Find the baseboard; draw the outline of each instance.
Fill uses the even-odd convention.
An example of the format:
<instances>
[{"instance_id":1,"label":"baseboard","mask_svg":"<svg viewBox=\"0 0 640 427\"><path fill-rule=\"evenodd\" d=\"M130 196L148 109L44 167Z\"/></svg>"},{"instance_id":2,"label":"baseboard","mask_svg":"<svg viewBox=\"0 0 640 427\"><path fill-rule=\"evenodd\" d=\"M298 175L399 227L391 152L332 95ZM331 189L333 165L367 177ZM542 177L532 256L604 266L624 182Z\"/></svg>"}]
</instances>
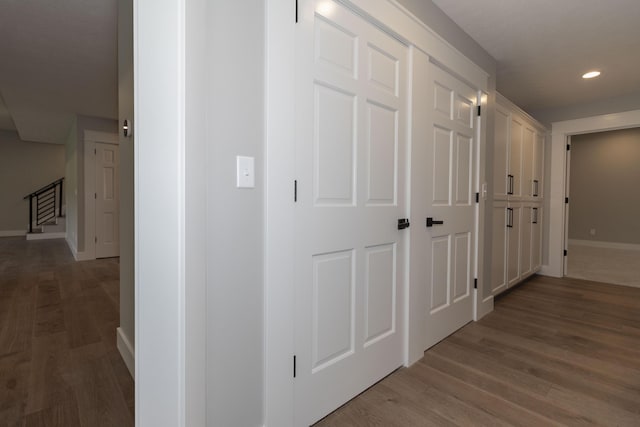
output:
<instances>
[{"instance_id":1,"label":"baseboard","mask_svg":"<svg viewBox=\"0 0 640 427\"><path fill-rule=\"evenodd\" d=\"M623 243L600 241L585 240L573 239L569 239L569 245L576 245L594 247L612 249L635 250L640 251L640 244Z\"/></svg>"},{"instance_id":2,"label":"baseboard","mask_svg":"<svg viewBox=\"0 0 640 427\"><path fill-rule=\"evenodd\" d=\"M135 378L135 356L134 349L129 340L126 336L122 329L119 326L117 329L117 347L122 358L130 373L133 378Z\"/></svg>"},{"instance_id":3,"label":"baseboard","mask_svg":"<svg viewBox=\"0 0 640 427\"><path fill-rule=\"evenodd\" d=\"M562 273L559 274L548 265L542 265L540 269L537 272L537 274L543 276L559 278L559 277L563 277Z\"/></svg>"},{"instance_id":4,"label":"baseboard","mask_svg":"<svg viewBox=\"0 0 640 427\"><path fill-rule=\"evenodd\" d=\"M26 235L26 239L29 240L41 240L54 239L65 238L66 240L66 232L57 232L53 233L29 233Z\"/></svg>"},{"instance_id":5,"label":"baseboard","mask_svg":"<svg viewBox=\"0 0 640 427\"><path fill-rule=\"evenodd\" d=\"M92 256L91 256L85 252L79 252L74 244L70 239L68 235L66 237L66 241L70 250L76 261L81 261L92 260L96 258Z\"/></svg>"},{"instance_id":6,"label":"baseboard","mask_svg":"<svg viewBox=\"0 0 640 427\"><path fill-rule=\"evenodd\" d=\"M478 304L474 308L474 321L478 321L483 317L493 311L494 305L494 298L492 295L482 300L483 301ZM476 297L478 295L476 290Z\"/></svg>"},{"instance_id":7,"label":"baseboard","mask_svg":"<svg viewBox=\"0 0 640 427\"><path fill-rule=\"evenodd\" d=\"M0 232L0 237L9 237L24 236L27 232L27 230L3 230L1 231Z\"/></svg>"}]
</instances>

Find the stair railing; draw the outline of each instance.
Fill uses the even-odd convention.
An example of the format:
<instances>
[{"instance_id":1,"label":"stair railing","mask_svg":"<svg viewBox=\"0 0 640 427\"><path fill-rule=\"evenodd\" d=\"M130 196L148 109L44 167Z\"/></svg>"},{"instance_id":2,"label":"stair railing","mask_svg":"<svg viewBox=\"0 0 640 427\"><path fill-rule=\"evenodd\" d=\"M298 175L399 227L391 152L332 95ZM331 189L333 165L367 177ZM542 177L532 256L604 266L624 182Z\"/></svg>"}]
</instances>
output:
<instances>
[{"instance_id":1,"label":"stair railing","mask_svg":"<svg viewBox=\"0 0 640 427\"><path fill-rule=\"evenodd\" d=\"M29 232L33 233L33 216L35 210L36 222L37 226L44 224L56 217L56 210L58 210L58 216L62 216L63 181L63 177L35 191L24 197L24 199L29 199Z\"/></svg>"}]
</instances>

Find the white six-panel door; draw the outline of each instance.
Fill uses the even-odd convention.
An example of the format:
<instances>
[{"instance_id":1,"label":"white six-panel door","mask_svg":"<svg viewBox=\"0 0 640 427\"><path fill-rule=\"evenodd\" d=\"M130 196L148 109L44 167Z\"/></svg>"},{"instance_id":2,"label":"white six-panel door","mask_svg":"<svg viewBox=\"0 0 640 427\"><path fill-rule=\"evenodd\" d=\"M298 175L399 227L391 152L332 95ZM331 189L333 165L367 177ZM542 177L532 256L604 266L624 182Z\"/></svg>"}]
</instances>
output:
<instances>
[{"instance_id":1,"label":"white six-panel door","mask_svg":"<svg viewBox=\"0 0 640 427\"><path fill-rule=\"evenodd\" d=\"M475 270L475 219L476 215L474 171L477 136L477 108L478 92L445 70L428 61L424 55L418 55L414 60L414 67L422 61L423 65L414 69L414 88L422 88L421 92L413 92L413 106L412 181L411 186L412 198L411 286L424 286L426 290L426 303L424 318L426 335L424 348L429 348L473 319L473 274ZM420 278L425 282L420 284L414 282L414 278ZM427 218L432 218L434 224L428 227Z\"/></svg>"},{"instance_id":2,"label":"white six-panel door","mask_svg":"<svg viewBox=\"0 0 640 427\"><path fill-rule=\"evenodd\" d=\"M295 219L295 343L296 357L295 398L295 426L310 425L400 366L403 360L401 303L405 268L404 256L407 230L398 230L397 220L407 216L405 171L406 165L407 47L338 3L325 1L301 1L297 28L296 159L297 196Z\"/></svg>"},{"instance_id":3,"label":"white six-panel door","mask_svg":"<svg viewBox=\"0 0 640 427\"><path fill-rule=\"evenodd\" d=\"M119 256L119 146L114 144L95 143L96 150L95 155L95 186L96 190L95 209L95 226L96 236L95 240L96 258L114 257Z\"/></svg>"}]
</instances>

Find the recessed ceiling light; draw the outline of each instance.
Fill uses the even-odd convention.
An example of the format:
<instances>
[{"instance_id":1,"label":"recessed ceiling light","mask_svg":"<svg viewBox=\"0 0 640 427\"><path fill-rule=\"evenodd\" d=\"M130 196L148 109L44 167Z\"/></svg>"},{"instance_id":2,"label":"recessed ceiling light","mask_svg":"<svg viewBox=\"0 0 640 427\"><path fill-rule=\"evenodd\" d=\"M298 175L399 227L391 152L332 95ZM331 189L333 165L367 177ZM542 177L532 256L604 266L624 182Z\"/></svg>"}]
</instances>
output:
<instances>
[{"instance_id":1,"label":"recessed ceiling light","mask_svg":"<svg viewBox=\"0 0 640 427\"><path fill-rule=\"evenodd\" d=\"M601 73L600 71L589 71L582 76L582 78L587 79L598 77Z\"/></svg>"}]
</instances>

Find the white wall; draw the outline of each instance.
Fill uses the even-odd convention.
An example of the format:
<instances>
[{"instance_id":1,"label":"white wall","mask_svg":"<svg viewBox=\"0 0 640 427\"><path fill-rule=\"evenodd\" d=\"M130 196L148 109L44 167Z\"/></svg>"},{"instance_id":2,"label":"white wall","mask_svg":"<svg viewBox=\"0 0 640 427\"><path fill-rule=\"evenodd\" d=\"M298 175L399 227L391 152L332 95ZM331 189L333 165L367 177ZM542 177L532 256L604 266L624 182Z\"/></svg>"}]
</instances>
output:
<instances>
[{"instance_id":1,"label":"white wall","mask_svg":"<svg viewBox=\"0 0 640 427\"><path fill-rule=\"evenodd\" d=\"M569 239L590 240L619 243L640 244L640 228L637 223L640 213L640 197L638 197L638 185L640 181L640 128L627 129L578 135L571 137L569 233ZM595 235L590 234L591 229L595 230Z\"/></svg>"},{"instance_id":2,"label":"white wall","mask_svg":"<svg viewBox=\"0 0 640 427\"><path fill-rule=\"evenodd\" d=\"M21 140L16 132L0 130L0 194L2 207L0 211L0 236L4 235L24 233L28 229L29 217L29 200L23 200L25 196L54 181L65 176L65 146L60 144L53 144L29 142Z\"/></svg>"},{"instance_id":3,"label":"white wall","mask_svg":"<svg viewBox=\"0 0 640 427\"><path fill-rule=\"evenodd\" d=\"M265 2L258 0L248 0L243 2L211 1L207 11L208 34L207 67L208 91L207 120L209 124L207 142L207 324L207 424L212 425L253 427L263 423L264 356L263 311L263 240L264 173L262 169L264 144L264 68ZM254 156L256 168L256 189L236 189L235 184L236 155Z\"/></svg>"}]
</instances>

